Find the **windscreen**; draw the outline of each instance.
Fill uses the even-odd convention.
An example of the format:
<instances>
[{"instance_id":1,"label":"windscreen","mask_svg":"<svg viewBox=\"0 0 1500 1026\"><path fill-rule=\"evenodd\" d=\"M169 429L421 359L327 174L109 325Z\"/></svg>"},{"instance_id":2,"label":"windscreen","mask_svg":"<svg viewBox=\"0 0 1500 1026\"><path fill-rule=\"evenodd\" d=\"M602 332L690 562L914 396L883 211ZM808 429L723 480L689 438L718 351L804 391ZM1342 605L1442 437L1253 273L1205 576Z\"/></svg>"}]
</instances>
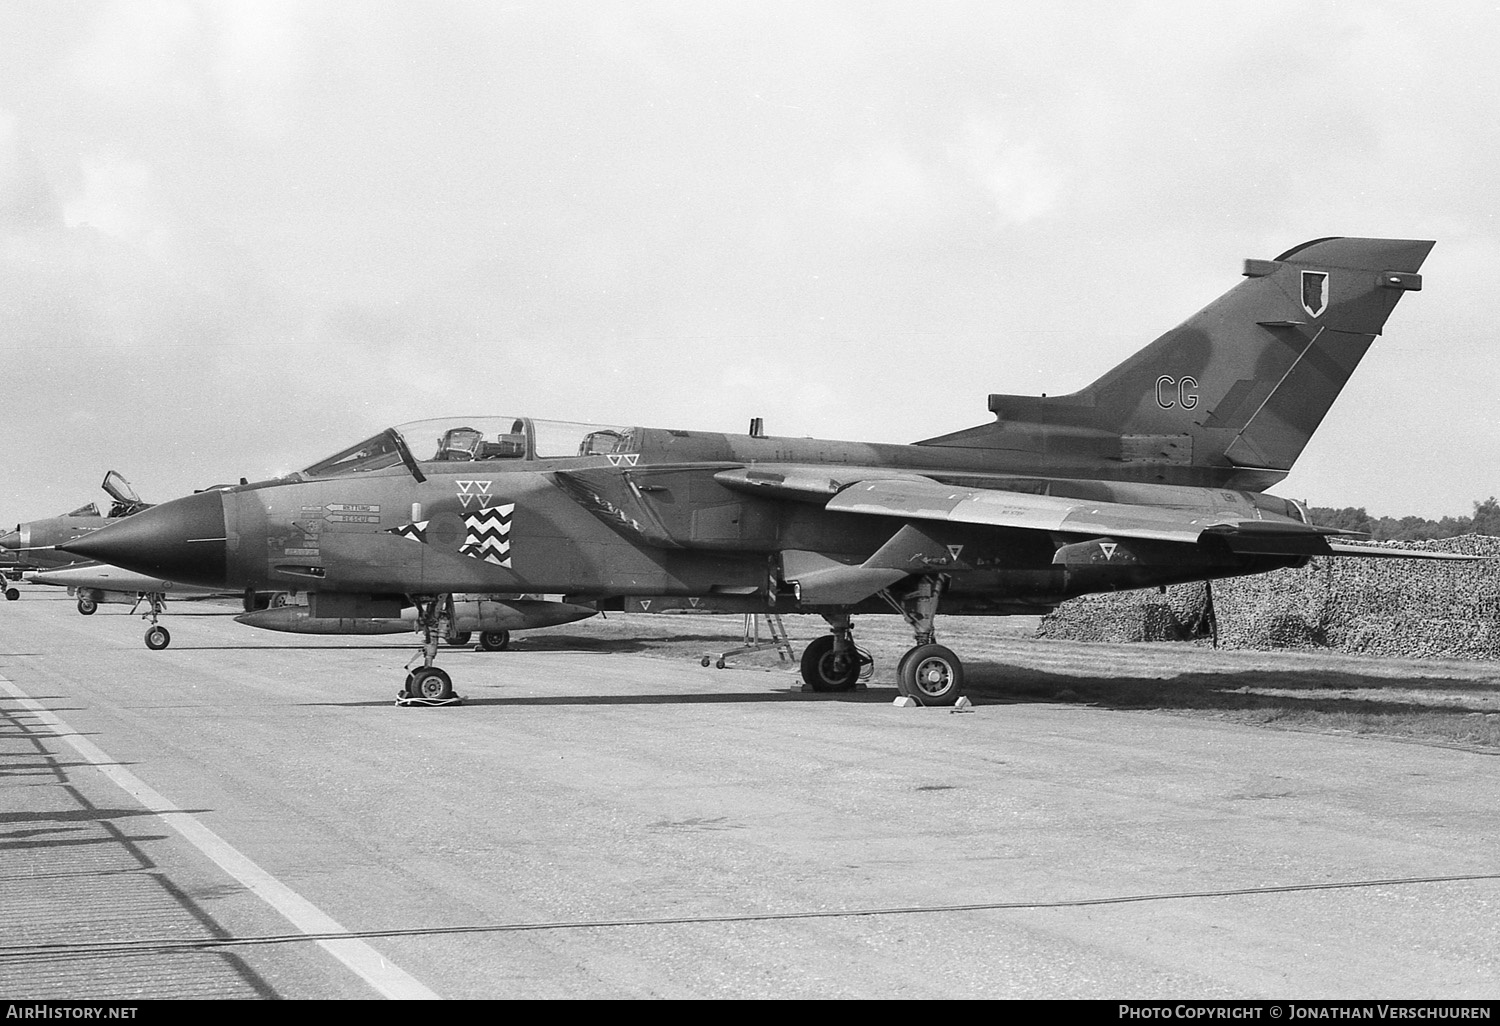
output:
<instances>
[{"instance_id":1,"label":"windscreen","mask_svg":"<svg viewBox=\"0 0 1500 1026\"><path fill-rule=\"evenodd\" d=\"M303 470L302 475L308 477L327 477L373 471L401 463L399 446L389 430L339 452Z\"/></svg>"}]
</instances>

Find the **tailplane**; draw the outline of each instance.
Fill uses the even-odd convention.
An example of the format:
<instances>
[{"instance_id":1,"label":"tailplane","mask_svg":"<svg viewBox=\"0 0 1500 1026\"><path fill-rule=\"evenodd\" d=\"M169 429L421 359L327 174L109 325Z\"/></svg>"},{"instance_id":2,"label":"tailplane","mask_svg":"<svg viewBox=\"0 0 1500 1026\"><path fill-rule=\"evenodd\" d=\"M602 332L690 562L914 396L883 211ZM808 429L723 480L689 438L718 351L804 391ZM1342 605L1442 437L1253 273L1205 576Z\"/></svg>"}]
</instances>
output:
<instances>
[{"instance_id":1,"label":"tailplane","mask_svg":"<svg viewBox=\"0 0 1500 1026\"><path fill-rule=\"evenodd\" d=\"M1420 267L1434 243L1430 241L1332 237L1305 243L1272 260L1246 260L1244 282L1080 391L1057 397L990 395L994 422L917 444L1026 450L1112 464L1139 464L1121 477L1263 489L1286 475L1404 293L1421 289Z\"/></svg>"}]
</instances>

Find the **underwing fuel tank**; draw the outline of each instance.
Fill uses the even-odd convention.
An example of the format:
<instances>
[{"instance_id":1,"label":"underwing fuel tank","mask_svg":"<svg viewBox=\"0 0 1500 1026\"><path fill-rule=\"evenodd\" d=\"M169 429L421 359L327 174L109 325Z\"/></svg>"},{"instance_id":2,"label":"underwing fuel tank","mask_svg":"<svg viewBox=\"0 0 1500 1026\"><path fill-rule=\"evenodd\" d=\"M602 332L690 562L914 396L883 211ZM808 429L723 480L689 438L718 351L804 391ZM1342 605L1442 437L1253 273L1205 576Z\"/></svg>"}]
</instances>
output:
<instances>
[{"instance_id":1,"label":"underwing fuel tank","mask_svg":"<svg viewBox=\"0 0 1500 1026\"><path fill-rule=\"evenodd\" d=\"M593 607L558 601L527 599L502 600L482 598L455 600L453 630L457 632L490 632L534 629L570 623L596 615L597 611ZM235 621L259 628L289 633L339 635L373 635L411 633L417 629L415 607L405 608L399 618L342 617L312 617L307 606L296 605L265 609L238 615Z\"/></svg>"}]
</instances>

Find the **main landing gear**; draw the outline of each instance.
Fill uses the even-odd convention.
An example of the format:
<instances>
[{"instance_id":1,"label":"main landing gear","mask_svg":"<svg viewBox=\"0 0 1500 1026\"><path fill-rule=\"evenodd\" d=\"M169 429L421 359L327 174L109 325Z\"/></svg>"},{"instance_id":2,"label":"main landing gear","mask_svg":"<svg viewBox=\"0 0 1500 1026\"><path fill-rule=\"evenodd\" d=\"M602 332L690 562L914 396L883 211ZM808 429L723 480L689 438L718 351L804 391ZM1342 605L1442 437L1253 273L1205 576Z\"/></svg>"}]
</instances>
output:
<instances>
[{"instance_id":1,"label":"main landing gear","mask_svg":"<svg viewBox=\"0 0 1500 1026\"><path fill-rule=\"evenodd\" d=\"M880 597L905 619L913 631L915 643L900 659L897 670L897 686L900 694L924 706L952 706L960 700L964 686L964 669L961 661L953 651L935 642L934 622L945 580L940 575L920 578L915 587L898 595L888 590L880 591ZM811 689L817 691L845 691L854 688L868 660L853 644L848 610L823 613L832 628L832 634L815 640L804 651L801 662L802 677Z\"/></svg>"},{"instance_id":2,"label":"main landing gear","mask_svg":"<svg viewBox=\"0 0 1500 1026\"><path fill-rule=\"evenodd\" d=\"M408 664L408 668L420 657L422 665L408 673L403 691L398 694L397 705L441 705L458 704L463 700L455 695L450 677L445 671L434 665L440 639L456 637L449 629L454 620L453 600L450 594L413 598L417 614L417 629L422 632L423 640L418 654Z\"/></svg>"},{"instance_id":3,"label":"main landing gear","mask_svg":"<svg viewBox=\"0 0 1500 1026\"><path fill-rule=\"evenodd\" d=\"M916 644L904 654L898 664L897 684L900 694L925 706L951 706L958 702L964 687L964 669L961 661L951 650L935 642L935 619L946 579L941 576L927 576L918 580L915 587L899 596L886 589L880 592L880 597L905 619L912 630Z\"/></svg>"},{"instance_id":4,"label":"main landing gear","mask_svg":"<svg viewBox=\"0 0 1500 1026\"><path fill-rule=\"evenodd\" d=\"M163 650L169 646L171 638L169 631L157 622L165 604L164 596L159 593L141 593L131 611L133 614L143 601L149 603L149 611L141 616L151 622L145 634L145 643L147 648L153 651ZM79 598L79 612L84 613L84 598ZM92 608L86 612L93 612Z\"/></svg>"},{"instance_id":5,"label":"main landing gear","mask_svg":"<svg viewBox=\"0 0 1500 1026\"><path fill-rule=\"evenodd\" d=\"M800 673L807 687L816 692L843 692L855 689L861 679L868 679L873 668L873 659L857 647L853 640L849 613L845 609L822 613L831 626L832 633L816 639L805 648L800 661Z\"/></svg>"}]
</instances>

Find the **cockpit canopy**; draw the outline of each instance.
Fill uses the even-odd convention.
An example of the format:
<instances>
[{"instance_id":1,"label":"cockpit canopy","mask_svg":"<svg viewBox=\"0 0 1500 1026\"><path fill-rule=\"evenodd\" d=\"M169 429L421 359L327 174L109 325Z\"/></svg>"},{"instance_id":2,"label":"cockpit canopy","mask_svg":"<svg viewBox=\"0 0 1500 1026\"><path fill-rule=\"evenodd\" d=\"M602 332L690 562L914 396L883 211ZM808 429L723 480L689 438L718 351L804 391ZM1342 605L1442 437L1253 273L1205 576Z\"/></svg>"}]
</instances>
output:
<instances>
[{"instance_id":1,"label":"cockpit canopy","mask_svg":"<svg viewBox=\"0 0 1500 1026\"><path fill-rule=\"evenodd\" d=\"M373 471L400 464L406 457L417 463L465 461L562 459L634 451L636 428L509 417L472 417L418 421L394 427L309 466L300 473L304 477L328 477Z\"/></svg>"}]
</instances>

